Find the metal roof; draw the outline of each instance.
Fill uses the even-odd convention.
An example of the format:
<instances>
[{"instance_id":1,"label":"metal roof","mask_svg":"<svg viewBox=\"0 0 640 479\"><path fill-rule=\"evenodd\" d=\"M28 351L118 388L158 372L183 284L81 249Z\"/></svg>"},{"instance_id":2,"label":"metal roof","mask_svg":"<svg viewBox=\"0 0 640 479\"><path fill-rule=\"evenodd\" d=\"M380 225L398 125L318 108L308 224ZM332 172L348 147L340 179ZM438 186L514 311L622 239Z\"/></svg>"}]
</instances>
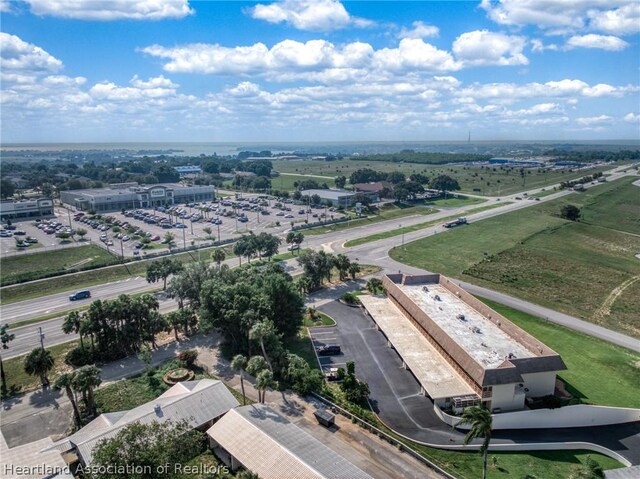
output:
<instances>
[{"instance_id":1,"label":"metal roof","mask_svg":"<svg viewBox=\"0 0 640 479\"><path fill-rule=\"evenodd\" d=\"M100 441L114 437L121 429L130 424L137 422L145 424L153 422L163 422L169 420L175 422L186 420L195 428L204 425L209 421L222 415L240 404L221 381L208 379L178 383L156 399L131 410L101 415L89 424L72 435L56 443L46 450L56 449L63 452L76 448L80 456L86 465L90 464L92 460L93 450Z\"/></svg>"},{"instance_id":2,"label":"metal roof","mask_svg":"<svg viewBox=\"0 0 640 479\"><path fill-rule=\"evenodd\" d=\"M264 405L256 404L233 409L213 425L207 432L210 437L248 469L255 473L262 479L334 479L342 478L357 479L373 479L369 475L273 410Z\"/></svg>"},{"instance_id":3,"label":"metal roof","mask_svg":"<svg viewBox=\"0 0 640 479\"><path fill-rule=\"evenodd\" d=\"M354 192L343 190L317 189L310 189L301 191L301 196L309 196L318 195L322 199L338 200L342 198L346 198L350 197L355 196Z\"/></svg>"}]
</instances>

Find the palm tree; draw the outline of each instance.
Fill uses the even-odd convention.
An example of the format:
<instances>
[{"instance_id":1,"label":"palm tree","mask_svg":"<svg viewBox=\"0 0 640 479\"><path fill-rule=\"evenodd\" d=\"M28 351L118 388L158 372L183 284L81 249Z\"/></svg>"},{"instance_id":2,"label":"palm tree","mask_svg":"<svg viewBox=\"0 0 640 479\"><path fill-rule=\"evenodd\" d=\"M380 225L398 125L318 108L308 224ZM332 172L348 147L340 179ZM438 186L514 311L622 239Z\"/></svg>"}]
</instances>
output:
<instances>
[{"instance_id":1,"label":"palm tree","mask_svg":"<svg viewBox=\"0 0 640 479\"><path fill-rule=\"evenodd\" d=\"M378 278L372 278L366 282L366 289L371 293L376 295L378 291L384 291L384 289L383 282Z\"/></svg>"},{"instance_id":2,"label":"palm tree","mask_svg":"<svg viewBox=\"0 0 640 479\"><path fill-rule=\"evenodd\" d=\"M56 378L53 386L55 390L64 389L71 404L73 409L74 418L76 423L78 427L82 427L80 412L77 405L73 391L74 377L74 373L64 373Z\"/></svg>"},{"instance_id":3,"label":"palm tree","mask_svg":"<svg viewBox=\"0 0 640 479\"><path fill-rule=\"evenodd\" d=\"M358 263L352 262L354 263L351 263L348 269L349 273L351 276L352 280L356 280L356 275L361 271L361 267Z\"/></svg>"},{"instance_id":4,"label":"palm tree","mask_svg":"<svg viewBox=\"0 0 640 479\"><path fill-rule=\"evenodd\" d=\"M47 373L54 367L54 359L49 351L39 347L34 349L25 357L24 364L24 369L27 374L39 376L43 389L49 384Z\"/></svg>"},{"instance_id":5,"label":"palm tree","mask_svg":"<svg viewBox=\"0 0 640 479\"><path fill-rule=\"evenodd\" d=\"M342 254L338 254L335 258L334 262L335 266L339 273L339 278L342 282L346 277L347 273L349 270L351 263L349 259L346 255Z\"/></svg>"},{"instance_id":6,"label":"palm tree","mask_svg":"<svg viewBox=\"0 0 640 479\"><path fill-rule=\"evenodd\" d=\"M295 286L301 295L302 294L310 292L313 287L313 284L309 277L305 275L304 275L300 277L295 281Z\"/></svg>"},{"instance_id":7,"label":"palm tree","mask_svg":"<svg viewBox=\"0 0 640 479\"><path fill-rule=\"evenodd\" d=\"M73 383L74 389L81 391L86 399L87 408L91 416L95 415L96 409L95 402L93 394L93 390L101 384L100 369L94 365L89 365L78 369L75 374Z\"/></svg>"},{"instance_id":8,"label":"palm tree","mask_svg":"<svg viewBox=\"0 0 640 479\"><path fill-rule=\"evenodd\" d=\"M246 403L246 397L244 385L244 371L247 365L247 358L239 353L232 359L231 364L231 368L236 371L240 373L241 384L241 388L243 396L243 405L247 404Z\"/></svg>"},{"instance_id":9,"label":"palm tree","mask_svg":"<svg viewBox=\"0 0 640 479\"><path fill-rule=\"evenodd\" d=\"M179 311L173 311L167 314L166 318L168 322L173 328L176 342L180 341L179 340L178 333L179 328L181 327L183 322Z\"/></svg>"},{"instance_id":10,"label":"palm tree","mask_svg":"<svg viewBox=\"0 0 640 479\"><path fill-rule=\"evenodd\" d=\"M258 390L259 396L259 400L263 405L265 401L265 395L266 389L274 384L273 378L273 374L271 370L263 370L257 375L256 380L256 386Z\"/></svg>"},{"instance_id":11,"label":"palm tree","mask_svg":"<svg viewBox=\"0 0 640 479\"><path fill-rule=\"evenodd\" d=\"M2 345L2 349L9 349L8 345L11 341L15 339L15 335L8 332L9 325L6 323L0 327L0 341ZM0 355L0 375L2 384L2 388L3 394L6 390L6 377L2 360L2 358Z\"/></svg>"},{"instance_id":12,"label":"palm tree","mask_svg":"<svg viewBox=\"0 0 640 479\"><path fill-rule=\"evenodd\" d=\"M83 335L82 322L84 318L84 314L80 315L77 311L71 311L66 317L62 325L62 329L65 334L76 333L74 334L79 334L80 338L81 347L84 351Z\"/></svg>"},{"instance_id":13,"label":"palm tree","mask_svg":"<svg viewBox=\"0 0 640 479\"><path fill-rule=\"evenodd\" d=\"M254 340L258 340L264 357L268 365L269 370L273 371L273 369L266 351L264 344L264 339L268 336L275 333L274 326L272 322L268 320L263 320L255 323L251 328L249 332L249 339Z\"/></svg>"},{"instance_id":14,"label":"palm tree","mask_svg":"<svg viewBox=\"0 0 640 479\"><path fill-rule=\"evenodd\" d=\"M487 475L487 465L488 449L491 438L492 422L492 417L490 411L483 405L479 406L472 406L465 408L461 419L457 425L470 425L471 428L466 435L463 442L466 445L475 439L480 437L484 438L483 442L480 448L480 452L483 456L483 473L482 478L486 479Z\"/></svg>"},{"instance_id":15,"label":"palm tree","mask_svg":"<svg viewBox=\"0 0 640 479\"><path fill-rule=\"evenodd\" d=\"M219 271L221 268L221 263L225 260L226 256L225 251L221 248L216 248L211 254L211 258L218 266Z\"/></svg>"}]
</instances>

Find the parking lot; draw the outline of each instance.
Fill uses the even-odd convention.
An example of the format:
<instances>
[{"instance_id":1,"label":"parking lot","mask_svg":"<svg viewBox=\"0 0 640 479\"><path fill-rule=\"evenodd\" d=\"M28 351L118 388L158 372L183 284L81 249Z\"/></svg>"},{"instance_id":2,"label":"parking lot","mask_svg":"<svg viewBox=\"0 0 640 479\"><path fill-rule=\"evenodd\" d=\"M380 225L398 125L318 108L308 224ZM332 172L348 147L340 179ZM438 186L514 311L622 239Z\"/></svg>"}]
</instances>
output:
<instances>
[{"instance_id":1,"label":"parking lot","mask_svg":"<svg viewBox=\"0 0 640 479\"><path fill-rule=\"evenodd\" d=\"M312 343L317 352L320 347L339 344L338 337L337 327L333 326L327 327L317 327L309 328ZM346 367L346 362L353 359L348 354L343 345L341 345L341 350L340 354L336 354L324 356L316 354L324 375L330 374L332 369Z\"/></svg>"},{"instance_id":2,"label":"parking lot","mask_svg":"<svg viewBox=\"0 0 640 479\"><path fill-rule=\"evenodd\" d=\"M275 198L250 196L238 200L222 199L218 202L183 205L176 205L171 208L162 207L131 210L93 215L60 207L55 207L55 218L42 220L47 223L45 228L38 228L33 219L14 223L17 229L38 240L38 245L27 248L17 248L14 236L0 238L0 249L5 254L14 254L20 249L33 252L59 247L62 240L55 235L61 231L73 232L75 240L80 239L76 232L82 228L87 231L83 241L71 241L76 245L91 243L99 245L119 255L130 256L143 256L150 251L158 251L169 248L164 240L167 232L172 233L176 247L187 247L192 245L212 243L214 238L223 241L248 232L258 233L263 232L281 236L296 223L317 221L326 214L327 218L340 218L341 214L324 207L307 208L290 200L280 203Z\"/></svg>"}]
</instances>

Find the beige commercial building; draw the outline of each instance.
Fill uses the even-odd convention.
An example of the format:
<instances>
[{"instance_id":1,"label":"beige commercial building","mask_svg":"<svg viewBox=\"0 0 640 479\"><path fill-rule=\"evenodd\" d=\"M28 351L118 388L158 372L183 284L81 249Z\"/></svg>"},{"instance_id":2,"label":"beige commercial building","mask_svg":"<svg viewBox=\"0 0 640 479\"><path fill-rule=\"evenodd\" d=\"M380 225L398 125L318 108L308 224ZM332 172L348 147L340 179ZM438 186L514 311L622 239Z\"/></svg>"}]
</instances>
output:
<instances>
[{"instance_id":1,"label":"beige commercial building","mask_svg":"<svg viewBox=\"0 0 640 479\"><path fill-rule=\"evenodd\" d=\"M413 276L398 274L383 277L387 297L361 296L362 304L403 360L404 365L413 373L425 393L441 407L461 408L482 401L495 412L522 409L526 398L542 397L554 393L557 372L567 368L557 353L467 292L448 278L438 274Z\"/></svg>"}]
</instances>

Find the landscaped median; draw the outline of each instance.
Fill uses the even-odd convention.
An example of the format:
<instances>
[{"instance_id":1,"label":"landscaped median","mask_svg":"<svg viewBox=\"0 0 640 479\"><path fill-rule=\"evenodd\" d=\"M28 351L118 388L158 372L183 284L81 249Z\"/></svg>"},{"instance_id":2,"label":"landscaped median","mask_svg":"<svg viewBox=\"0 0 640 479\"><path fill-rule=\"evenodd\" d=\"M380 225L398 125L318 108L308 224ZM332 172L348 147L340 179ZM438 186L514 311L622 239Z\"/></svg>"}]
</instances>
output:
<instances>
[{"instance_id":1,"label":"landscaped median","mask_svg":"<svg viewBox=\"0 0 640 479\"><path fill-rule=\"evenodd\" d=\"M351 240L344 243L344 247L353 247L375 241L413 232L445 222L456 218L460 215L454 215L413 225L382 232ZM476 208L467 211L463 214L469 215L493 209L499 207L511 204L511 202L503 202Z\"/></svg>"}]
</instances>

